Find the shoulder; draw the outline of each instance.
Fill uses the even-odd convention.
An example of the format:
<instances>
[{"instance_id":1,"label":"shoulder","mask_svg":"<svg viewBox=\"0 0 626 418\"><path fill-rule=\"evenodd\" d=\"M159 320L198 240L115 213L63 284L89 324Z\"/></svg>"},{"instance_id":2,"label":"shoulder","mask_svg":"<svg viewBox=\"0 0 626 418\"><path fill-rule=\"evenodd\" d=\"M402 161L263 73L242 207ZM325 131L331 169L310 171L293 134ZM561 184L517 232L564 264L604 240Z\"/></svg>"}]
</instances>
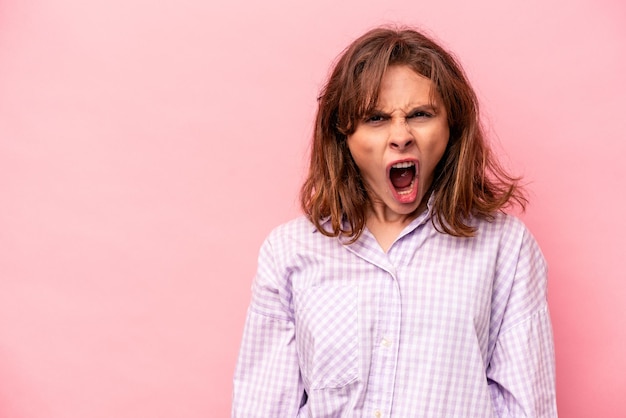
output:
<instances>
[{"instance_id":1,"label":"shoulder","mask_svg":"<svg viewBox=\"0 0 626 418\"><path fill-rule=\"evenodd\" d=\"M290 252L307 243L316 235L316 231L315 226L311 223L309 219L304 216L300 216L272 229L265 240L264 245L272 247L277 251L283 253Z\"/></svg>"},{"instance_id":2,"label":"shoulder","mask_svg":"<svg viewBox=\"0 0 626 418\"><path fill-rule=\"evenodd\" d=\"M299 237L305 238L312 234L316 229L312 222L305 216L301 215L272 229L268 236L268 240L278 240L290 237L294 238Z\"/></svg>"},{"instance_id":3,"label":"shoulder","mask_svg":"<svg viewBox=\"0 0 626 418\"><path fill-rule=\"evenodd\" d=\"M501 212L496 212L491 219L474 217L472 221L474 227L476 227L479 234L512 235L519 236L530 232L522 220L513 215Z\"/></svg>"},{"instance_id":4,"label":"shoulder","mask_svg":"<svg viewBox=\"0 0 626 418\"><path fill-rule=\"evenodd\" d=\"M476 230L476 239L493 243L497 243L498 247L502 247L510 251L515 247L519 248L523 246L537 246L536 240L528 228L523 221L514 215L498 212L491 219L479 218L472 219L472 223Z\"/></svg>"},{"instance_id":5,"label":"shoulder","mask_svg":"<svg viewBox=\"0 0 626 418\"><path fill-rule=\"evenodd\" d=\"M486 221L484 229L491 228L498 233L492 234L497 237L498 245L496 276L498 282L506 287L512 286L516 289L527 289L521 294L530 294L545 288L547 277L547 264L543 254L535 238L523 221L514 216L501 213L494 218L492 222Z\"/></svg>"},{"instance_id":6,"label":"shoulder","mask_svg":"<svg viewBox=\"0 0 626 418\"><path fill-rule=\"evenodd\" d=\"M539 247L535 238L529 229L522 220L512 215L501 213L500 212L494 220L495 223L501 231L501 235L503 242L511 242L519 245L522 252L527 251L534 251L539 252Z\"/></svg>"},{"instance_id":7,"label":"shoulder","mask_svg":"<svg viewBox=\"0 0 626 418\"><path fill-rule=\"evenodd\" d=\"M497 250L497 258L499 264L507 264L516 265L520 262L529 261L545 269L545 260L537 242L535 238L523 221L514 215L499 212L491 219L487 219L477 218L473 219L473 226L477 229L476 240Z\"/></svg>"},{"instance_id":8,"label":"shoulder","mask_svg":"<svg viewBox=\"0 0 626 418\"><path fill-rule=\"evenodd\" d=\"M297 263L297 259L301 259L303 254L314 252L318 249L325 248L337 241L324 235L319 232L311 221L306 216L300 216L274 228L268 235L265 240L261 249L261 255L271 255L279 264L286 265Z\"/></svg>"}]
</instances>

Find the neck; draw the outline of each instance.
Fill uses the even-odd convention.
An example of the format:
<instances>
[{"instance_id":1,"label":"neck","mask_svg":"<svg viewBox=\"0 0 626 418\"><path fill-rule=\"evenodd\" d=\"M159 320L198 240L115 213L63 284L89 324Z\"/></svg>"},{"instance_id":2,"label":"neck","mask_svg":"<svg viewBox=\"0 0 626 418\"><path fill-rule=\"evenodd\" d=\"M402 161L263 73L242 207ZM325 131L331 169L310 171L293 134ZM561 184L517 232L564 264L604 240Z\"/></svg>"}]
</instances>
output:
<instances>
[{"instance_id":1,"label":"neck","mask_svg":"<svg viewBox=\"0 0 626 418\"><path fill-rule=\"evenodd\" d=\"M390 211L386 206L372 202L367 215L366 225L368 229L372 234L380 245L384 252L387 252L404 228L426 209L426 200L424 198L416 210L408 214L400 214Z\"/></svg>"}]
</instances>

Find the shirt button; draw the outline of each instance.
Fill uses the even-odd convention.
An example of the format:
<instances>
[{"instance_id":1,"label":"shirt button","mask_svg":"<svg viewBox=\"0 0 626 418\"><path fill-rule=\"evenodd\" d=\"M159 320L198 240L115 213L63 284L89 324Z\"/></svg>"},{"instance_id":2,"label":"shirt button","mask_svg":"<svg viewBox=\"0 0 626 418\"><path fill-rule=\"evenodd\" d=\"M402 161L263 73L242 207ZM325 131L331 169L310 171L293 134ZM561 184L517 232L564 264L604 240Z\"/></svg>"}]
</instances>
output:
<instances>
[{"instance_id":1,"label":"shirt button","mask_svg":"<svg viewBox=\"0 0 626 418\"><path fill-rule=\"evenodd\" d=\"M381 416L382 415L380 410L376 410L375 412L375 416L376 418L380 418Z\"/></svg>"},{"instance_id":2,"label":"shirt button","mask_svg":"<svg viewBox=\"0 0 626 418\"><path fill-rule=\"evenodd\" d=\"M385 347L390 347L391 345L391 341L386 338L383 338L381 342L381 345Z\"/></svg>"}]
</instances>

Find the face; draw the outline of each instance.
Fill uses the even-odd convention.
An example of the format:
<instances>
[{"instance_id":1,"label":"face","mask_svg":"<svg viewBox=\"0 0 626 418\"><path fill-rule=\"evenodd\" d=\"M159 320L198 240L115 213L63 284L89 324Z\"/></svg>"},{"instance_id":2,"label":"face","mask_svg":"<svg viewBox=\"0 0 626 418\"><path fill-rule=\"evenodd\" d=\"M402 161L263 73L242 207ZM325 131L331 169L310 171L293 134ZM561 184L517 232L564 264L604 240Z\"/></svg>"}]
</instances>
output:
<instances>
[{"instance_id":1,"label":"face","mask_svg":"<svg viewBox=\"0 0 626 418\"><path fill-rule=\"evenodd\" d=\"M367 190L375 214L388 220L403 219L415 213L432 183L435 168L442 157L446 148L449 136L449 130L446 111L438 94L432 94L435 87L429 79L420 75L407 66L390 66L383 77L375 110L358 124L356 131L348 137L347 142L351 154L359 169Z\"/></svg>"}]
</instances>

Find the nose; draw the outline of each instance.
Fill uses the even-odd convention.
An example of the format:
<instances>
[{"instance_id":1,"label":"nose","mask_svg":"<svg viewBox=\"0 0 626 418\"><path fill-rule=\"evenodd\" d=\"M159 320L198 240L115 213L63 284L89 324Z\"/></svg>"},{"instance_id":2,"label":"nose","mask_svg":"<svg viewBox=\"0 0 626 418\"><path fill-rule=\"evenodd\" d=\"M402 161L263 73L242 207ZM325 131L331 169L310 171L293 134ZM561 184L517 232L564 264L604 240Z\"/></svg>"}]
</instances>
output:
<instances>
[{"instance_id":1,"label":"nose","mask_svg":"<svg viewBox=\"0 0 626 418\"><path fill-rule=\"evenodd\" d=\"M400 118L392 122L390 129L389 139L389 143L390 147L394 149L399 151L403 151L409 148L413 144L415 140L406 119Z\"/></svg>"}]
</instances>

